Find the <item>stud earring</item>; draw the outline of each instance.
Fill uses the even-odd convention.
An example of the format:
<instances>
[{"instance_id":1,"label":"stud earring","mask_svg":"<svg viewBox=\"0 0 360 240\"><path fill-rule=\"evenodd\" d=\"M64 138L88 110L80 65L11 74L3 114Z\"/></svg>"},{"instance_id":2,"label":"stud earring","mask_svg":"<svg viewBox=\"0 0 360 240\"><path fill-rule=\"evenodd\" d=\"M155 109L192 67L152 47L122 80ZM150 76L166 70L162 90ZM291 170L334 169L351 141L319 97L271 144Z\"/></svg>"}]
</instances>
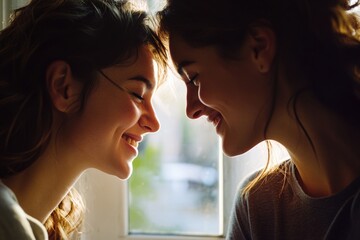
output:
<instances>
[{"instance_id":1,"label":"stud earring","mask_svg":"<svg viewBox=\"0 0 360 240\"><path fill-rule=\"evenodd\" d=\"M258 66L259 72L264 73L265 73L269 70L268 66L267 66L263 64L259 64Z\"/></svg>"}]
</instances>

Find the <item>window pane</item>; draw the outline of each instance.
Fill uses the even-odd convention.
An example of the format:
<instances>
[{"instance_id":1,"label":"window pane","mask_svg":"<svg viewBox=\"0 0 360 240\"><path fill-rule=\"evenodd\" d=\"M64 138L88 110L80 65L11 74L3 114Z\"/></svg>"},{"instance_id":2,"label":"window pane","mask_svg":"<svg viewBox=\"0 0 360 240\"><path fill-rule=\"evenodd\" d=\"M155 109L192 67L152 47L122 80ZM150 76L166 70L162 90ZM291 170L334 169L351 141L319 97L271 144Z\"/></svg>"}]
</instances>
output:
<instances>
[{"instance_id":1,"label":"window pane","mask_svg":"<svg viewBox=\"0 0 360 240\"><path fill-rule=\"evenodd\" d=\"M219 162L219 147L218 138L212 125L204 118L197 120L189 120L185 114L185 84L177 79L170 79L161 86L157 93L158 101L154 101L161 126L160 132L146 136L140 147L139 157L133 161L134 171L132 176L129 180L129 222L129 233L135 233L201 235L222 235L220 219L218 166Z\"/></svg>"}]
</instances>

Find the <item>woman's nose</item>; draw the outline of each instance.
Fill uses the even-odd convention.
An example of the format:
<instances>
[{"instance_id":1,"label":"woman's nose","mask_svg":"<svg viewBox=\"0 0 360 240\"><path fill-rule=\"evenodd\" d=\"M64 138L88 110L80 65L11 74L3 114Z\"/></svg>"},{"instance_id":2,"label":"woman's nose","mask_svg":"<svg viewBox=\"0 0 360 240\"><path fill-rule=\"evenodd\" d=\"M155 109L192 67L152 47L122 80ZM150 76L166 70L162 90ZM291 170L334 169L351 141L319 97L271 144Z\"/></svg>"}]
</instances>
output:
<instances>
[{"instance_id":1,"label":"woman's nose","mask_svg":"<svg viewBox=\"0 0 360 240\"><path fill-rule=\"evenodd\" d=\"M198 93L198 89L196 88L188 88L187 91L187 98L186 113L188 117L192 119L196 119L200 117L204 114L204 107L203 103L199 100Z\"/></svg>"},{"instance_id":2,"label":"woman's nose","mask_svg":"<svg viewBox=\"0 0 360 240\"><path fill-rule=\"evenodd\" d=\"M155 112L155 111L152 105L148 108L148 109L143 115L140 120L139 123L142 128L146 129L146 132L157 132L160 128L160 124Z\"/></svg>"}]
</instances>

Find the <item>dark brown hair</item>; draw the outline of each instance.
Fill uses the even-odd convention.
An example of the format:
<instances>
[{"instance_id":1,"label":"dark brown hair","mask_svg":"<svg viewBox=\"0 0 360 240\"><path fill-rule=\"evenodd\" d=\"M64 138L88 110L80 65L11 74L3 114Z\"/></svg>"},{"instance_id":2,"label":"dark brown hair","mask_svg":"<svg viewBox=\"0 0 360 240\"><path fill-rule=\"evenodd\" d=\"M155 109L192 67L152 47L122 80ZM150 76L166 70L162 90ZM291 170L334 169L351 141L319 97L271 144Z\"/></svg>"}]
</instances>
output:
<instances>
[{"instance_id":1,"label":"dark brown hair","mask_svg":"<svg viewBox=\"0 0 360 240\"><path fill-rule=\"evenodd\" d=\"M360 4L358 0L352 5L346 0L250 0L246 1L230 0L219 1L215 0L168 0L164 9L157 14L160 20L162 37L166 40L174 33L180 36L189 44L194 47L214 46L224 58L234 59L235 50L240 47L245 37L252 29L253 24L265 24L273 30L277 39L277 53L274 66L274 81L277 82L277 69L280 64L285 68L288 83L297 90L288 104L290 110L294 112L297 122L306 135L316 155L316 151L308 134L297 115L296 105L298 97L306 91L310 91L323 105L344 119L344 124L349 124L359 129L360 121L360 39L358 16L351 10ZM267 127L264 128L264 136L266 140ZM275 97L271 103L275 106ZM268 121L270 121L272 113L270 113ZM265 176L265 171L259 176Z\"/></svg>"},{"instance_id":2,"label":"dark brown hair","mask_svg":"<svg viewBox=\"0 0 360 240\"><path fill-rule=\"evenodd\" d=\"M51 102L47 90L45 80L45 72L49 64L55 60L63 60L67 62L76 78L84 84L84 88L79 100L81 111L95 83L96 70L117 64L123 63L137 56L139 47L147 45L153 53L154 58L160 66L165 67L166 52L154 29L150 25L150 19L144 11L137 10L126 1L104 0L32 0L29 4L15 11L11 18L10 25L0 32L0 179L16 174L30 166L45 150L53 133L51 127L53 122ZM51 239L63 239L81 223L81 214L76 207L82 205L75 192L71 191L47 221L46 225Z\"/></svg>"},{"instance_id":3,"label":"dark brown hair","mask_svg":"<svg viewBox=\"0 0 360 240\"><path fill-rule=\"evenodd\" d=\"M350 6L347 0L321 0L317 1L303 0L256 0L248 1L226 0L221 2L214 0L168 0L164 9L158 13L163 37L167 37L173 33L179 34L192 46L197 47L214 45L224 57L229 57L242 42L251 29L252 24L259 22L266 24L272 28L277 36L278 46L278 54L277 59L287 67L290 81L308 81L307 85L319 100L334 111L340 113L349 121L358 123L360 119L360 102L359 97L360 91L359 70L360 58L359 25L356 15L348 11L358 5L359 1L355 4Z\"/></svg>"}]
</instances>

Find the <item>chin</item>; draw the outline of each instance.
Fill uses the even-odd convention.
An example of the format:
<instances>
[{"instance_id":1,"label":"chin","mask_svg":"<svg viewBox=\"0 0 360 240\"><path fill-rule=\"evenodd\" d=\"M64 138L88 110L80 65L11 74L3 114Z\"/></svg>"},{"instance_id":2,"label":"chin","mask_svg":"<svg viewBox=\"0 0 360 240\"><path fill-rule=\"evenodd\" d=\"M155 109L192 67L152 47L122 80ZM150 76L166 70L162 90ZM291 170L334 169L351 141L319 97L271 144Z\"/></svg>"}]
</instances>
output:
<instances>
[{"instance_id":1,"label":"chin","mask_svg":"<svg viewBox=\"0 0 360 240\"><path fill-rule=\"evenodd\" d=\"M128 168L127 171L123 171L117 175L118 178L122 180L126 180L130 178L132 174L133 171L132 166L129 166L129 170Z\"/></svg>"},{"instance_id":2,"label":"chin","mask_svg":"<svg viewBox=\"0 0 360 240\"><path fill-rule=\"evenodd\" d=\"M113 166L109 169L107 171L103 171L110 175L114 176L120 179L121 180L126 180L130 178L132 174L133 170L132 164L130 163L123 165L118 166L120 165Z\"/></svg>"},{"instance_id":3,"label":"chin","mask_svg":"<svg viewBox=\"0 0 360 240\"><path fill-rule=\"evenodd\" d=\"M222 149L223 152L226 156L230 157L234 157L245 153L251 149L251 147L246 147L230 143L230 144L227 142L223 140Z\"/></svg>"},{"instance_id":4,"label":"chin","mask_svg":"<svg viewBox=\"0 0 360 240\"><path fill-rule=\"evenodd\" d=\"M225 155L229 157L233 157L241 154L242 153L237 150L237 149L224 144L223 143L222 150Z\"/></svg>"},{"instance_id":5,"label":"chin","mask_svg":"<svg viewBox=\"0 0 360 240\"><path fill-rule=\"evenodd\" d=\"M242 154L243 153L245 152L234 151L236 150L230 150L226 148L223 147L223 153L228 157L234 157Z\"/></svg>"}]
</instances>

